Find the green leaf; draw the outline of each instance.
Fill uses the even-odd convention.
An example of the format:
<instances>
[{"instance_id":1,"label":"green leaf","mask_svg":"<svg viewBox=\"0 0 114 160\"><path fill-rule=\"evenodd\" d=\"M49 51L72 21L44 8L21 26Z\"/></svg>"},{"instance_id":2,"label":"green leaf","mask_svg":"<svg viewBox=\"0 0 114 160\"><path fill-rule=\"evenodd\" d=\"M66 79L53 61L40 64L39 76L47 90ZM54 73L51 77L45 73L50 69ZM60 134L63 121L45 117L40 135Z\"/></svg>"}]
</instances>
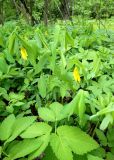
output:
<instances>
[{"instance_id":1,"label":"green leaf","mask_svg":"<svg viewBox=\"0 0 114 160\"><path fill-rule=\"evenodd\" d=\"M46 148L47 147L50 140L50 133L47 134L42 136L40 139L42 142L41 146L35 151L29 155L28 159L31 160L32 160L41 155L42 152L43 154L43 152Z\"/></svg>"},{"instance_id":2,"label":"green leaf","mask_svg":"<svg viewBox=\"0 0 114 160\"><path fill-rule=\"evenodd\" d=\"M14 53L15 39L16 36L15 36L14 32L12 33L11 34L8 41L8 50L11 55L15 54Z\"/></svg>"},{"instance_id":3,"label":"green leaf","mask_svg":"<svg viewBox=\"0 0 114 160\"><path fill-rule=\"evenodd\" d=\"M55 121L55 117L53 113L53 111L48 108L40 108L42 107L38 108L38 112L40 117L41 118L45 121L49 121L54 122Z\"/></svg>"},{"instance_id":4,"label":"green leaf","mask_svg":"<svg viewBox=\"0 0 114 160\"><path fill-rule=\"evenodd\" d=\"M66 126L62 126L58 128L57 131L58 135L61 137L63 138L61 139L65 139L65 140L70 147L74 153L81 155L91 151L99 147L99 146L96 141L87 134L77 127Z\"/></svg>"},{"instance_id":5,"label":"green leaf","mask_svg":"<svg viewBox=\"0 0 114 160\"><path fill-rule=\"evenodd\" d=\"M100 142L103 146L107 146L107 139L104 133L102 133L104 132L98 129L95 130L95 131L98 138Z\"/></svg>"},{"instance_id":6,"label":"green leaf","mask_svg":"<svg viewBox=\"0 0 114 160\"><path fill-rule=\"evenodd\" d=\"M72 155L72 151L73 152L77 154L82 155L95 149L99 147L99 146L95 140L93 139L87 134L80 129L76 127L66 126L62 126L58 128L57 129L57 134L52 134L51 141L51 146L54 152L58 159L62 160L69 159L67 160L71 160L73 159Z\"/></svg>"},{"instance_id":7,"label":"green leaf","mask_svg":"<svg viewBox=\"0 0 114 160\"><path fill-rule=\"evenodd\" d=\"M44 135L44 134L49 133L50 133L52 129L51 126L50 126L47 124L43 122L36 122L34 123L23 132L20 136L23 138L33 138Z\"/></svg>"},{"instance_id":8,"label":"green leaf","mask_svg":"<svg viewBox=\"0 0 114 160\"><path fill-rule=\"evenodd\" d=\"M69 147L64 139L60 139L62 138L58 136L60 135L52 134L51 139L51 143L50 143L54 153L55 153L56 157L60 160L73 160L73 157L71 149Z\"/></svg>"},{"instance_id":9,"label":"green leaf","mask_svg":"<svg viewBox=\"0 0 114 160\"><path fill-rule=\"evenodd\" d=\"M108 125L113 123L113 118L111 114L107 114L104 119L103 118L101 125L100 123L100 128L101 130L105 130L108 126Z\"/></svg>"},{"instance_id":10,"label":"green leaf","mask_svg":"<svg viewBox=\"0 0 114 160\"><path fill-rule=\"evenodd\" d=\"M65 44L67 49L67 45L68 43L71 44L72 47L74 47L74 43L75 45L74 40L72 37L68 32L69 31L66 31L65 40Z\"/></svg>"},{"instance_id":11,"label":"green leaf","mask_svg":"<svg viewBox=\"0 0 114 160\"><path fill-rule=\"evenodd\" d=\"M81 120L79 122L82 126L83 122L83 119L86 108L85 105L85 94L86 92L82 90L79 90L78 95L77 93L78 102L76 103L78 103L76 107L78 108L78 110L79 111L76 111L77 109L75 109L75 112L77 113L78 112L79 120Z\"/></svg>"},{"instance_id":12,"label":"green leaf","mask_svg":"<svg viewBox=\"0 0 114 160\"><path fill-rule=\"evenodd\" d=\"M105 157L106 156L106 152L104 148L100 147L96 149L91 152L92 155L100 157Z\"/></svg>"},{"instance_id":13,"label":"green leaf","mask_svg":"<svg viewBox=\"0 0 114 160\"><path fill-rule=\"evenodd\" d=\"M86 156L88 157L88 160L103 160L103 159L96 156L90 155Z\"/></svg>"},{"instance_id":14,"label":"green leaf","mask_svg":"<svg viewBox=\"0 0 114 160\"><path fill-rule=\"evenodd\" d=\"M55 121L58 121L63 119L64 117L64 116L61 111L62 111L63 107L63 105L57 102L52 103L49 107L53 112L53 113L55 117Z\"/></svg>"},{"instance_id":15,"label":"green leaf","mask_svg":"<svg viewBox=\"0 0 114 160\"><path fill-rule=\"evenodd\" d=\"M74 156L73 160L87 160L87 156L85 155L78 155L74 154Z\"/></svg>"},{"instance_id":16,"label":"green leaf","mask_svg":"<svg viewBox=\"0 0 114 160\"><path fill-rule=\"evenodd\" d=\"M46 63L47 63L49 55L47 54L49 53L47 53L43 54L39 59L39 62L36 64L34 68L35 68L35 74L38 74L40 71L41 73L41 71Z\"/></svg>"},{"instance_id":17,"label":"green leaf","mask_svg":"<svg viewBox=\"0 0 114 160\"><path fill-rule=\"evenodd\" d=\"M58 25L56 25L54 31L53 41L52 41L51 46L52 58L51 65L53 72L55 68L56 54L56 49L59 41L60 31L60 26Z\"/></svg>"},{"instance_id":18,"label":"green leaf","mask_svg":"<svg viewBox=\"0 0 114 160\"><path fill-rule=\"evenodd\" d=\"M77 95L76 94L72 101L63 107L62 113L65 117L69 117L74 113L74 109L76 114L76 111L78 113L77 105L78 99Z\"/></svg>"},{"instance_id":19,"label":"green leaf","mask_svg":"<svg viewBox=\"0 0 114 160\"><path fill-rule=\"evenodd\" d=\"M53 152L53 151L50 145L49 144L44 153L45 154L42 160L58 160Z\"/></svg>"},{"instance_id":20,"label":"green leaf","mask_svg":"<svg viewBox=\"0 0 114 160\"><path fill-rule=\"evenodd\" d=\"M18 118L16 119L12 129L12 133L10 138L6 141L7 142L5 143L10 142L15 139L18 135L21 135L19 134L23 131L33 123L36 119L36 117L32 116L28 116L30 117L24 117Z\"/></svg>"},{"instance_id":21,"label":"green leaf","mask_svg":"<svg viewBox=\"0 0 114 160\"><path fill-rule=\"evenodd\" d=\"M95 56L93 63L93 68L92 72L97 76L99 72L101 63L101 60L96 54L96 58Z\"/></svg>"},{"instance_id":22,"label":"green leaf","mask_svg":"<svg viewBox=\"0 0 114 160\"><path fill-rule=\"evenodd\" d=\"M26 139L19 142L18 142L11 147L10 148L10 144L7 150L7 153L11 159L15 159L26 156L27 155L31 153L37 149L41 146L42 142L39 138L34 139L36 138L32 139Z\"/></svg>"},{"instance_id":23,"label":"green leaf","mask_svg":"<svg viewBox=\"0 0 114 160\"><path fill-rule=\"evenodd\" d=\"M86 94L88 92L81 90L79 90L77 94L70 103L65 106L64 105L63 112L64 116L65 114L69 117L73 114L75 113L76 114L79 116L80 122L78 123L82 124L83 123L83 119L86 108L85 106L85 102Z\"/></svg>"},{"instance_id":24,"label":"green leaf","mask_svg":"<svg viewBox=\"0 0 114 160\"><path fill-rule=\"evenodd\" d=\"M42 98L45 98L46 96L46 80L45 76L40 76L40 79L38 81L38 86L39 92Z\"/></svg>"},{"instance_id":25,"label":"green leaf","mask_svg":"<svg viewBox=\"0 0 114 160\"><path fill-rule=\"evenodd\" d=\"M44 47L48 49L48 44L42 32L38 27L37 29L36 33L37 32L36 36L38 36L38 37L41 41L44 46Z\"/></svg>"},{"instance_id":26,"label":"green leaf","mask_svg":"<svg viewBox=\"0 0 114 160\"><path fill-rule=\"evenodd\" d=\"M8 68L9 68L7 63L6 62L5 58L1 55L0 56L0 71L3 73L7 73L8 72Z\"/></svg>"},{"instance_id":27,"label":"green leaf","mask_svg":"<svg viewBox=\"0 0 114 160\"><path fill-rule=\"evenodd\" d=\"M12 130L12 127L15 121L15 116L12 114L10 115L6 118L4 120L1 124L0 127L0 139L3 140L7 140L11 134Z\"/></svg>"},{"instance_id":28,"label":"green leaf","mask_svg":"<svg viewBox=\"0 0 114 160\"><path fill-rule=\"evenodd\" d=\"M114 160L114 154L113 154L110 152L108 152L106 156L107 158L107 160Z\"/></svg>"},{"instance_id":29,"label":"green leaf","mask_svg":"<svg viewBox=\"0 0 114 160\"><path fill-rule=\"evenodd\" d=\"M113 102L109 103L109 104L106 108L102 109L94 115L93 115L89 118L92 119L98 116L100 116L106 114L107 114L114 111L114 103Z\"/></svg>"},{"instance_id":30,"label":"green leaf","mask_svg":"<svg viewBox=\"0 0 114 160\"><path fill-rule=\"evenodd\" d=\"M39 115L43 120L48 121L54 122L57 121L61 120L65 118L62 112L63 108L63 105L59 104L61 103L56 102L52 103L49 107L49 108L44 107L46 108L39 108L38 111Z\"/></svg>"}]
</instances>

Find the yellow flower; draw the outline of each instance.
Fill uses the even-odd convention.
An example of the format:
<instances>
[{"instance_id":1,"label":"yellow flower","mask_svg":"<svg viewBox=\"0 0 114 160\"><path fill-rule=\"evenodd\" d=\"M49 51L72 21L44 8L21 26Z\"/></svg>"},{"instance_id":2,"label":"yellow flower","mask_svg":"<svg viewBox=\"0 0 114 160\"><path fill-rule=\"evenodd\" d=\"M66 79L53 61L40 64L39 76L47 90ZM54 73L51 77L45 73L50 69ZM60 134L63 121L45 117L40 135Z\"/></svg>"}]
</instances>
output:
<instances>
[{"instance_id":1,"label":"yellow flower","mask_svg":"<svg viewBox=\"0 0 114 160\"><path fill-rule=\"evenodd\" d=\"M81 78L80 77L79 71L78 71L77 67L75 67L73 73L73 74L75 81L80 82Z\"/></svg>"},{"instance_id":2,"label":"yellow flower","mask_svg":"<svg viewBox=\"0 0 114 160\"><path fill-rule=\"evenodd\" d=\"M28 56L26 49L22 47L21 50L21 57L25 60L27 60L27 56Z\"/></svg>"}]
</instances>

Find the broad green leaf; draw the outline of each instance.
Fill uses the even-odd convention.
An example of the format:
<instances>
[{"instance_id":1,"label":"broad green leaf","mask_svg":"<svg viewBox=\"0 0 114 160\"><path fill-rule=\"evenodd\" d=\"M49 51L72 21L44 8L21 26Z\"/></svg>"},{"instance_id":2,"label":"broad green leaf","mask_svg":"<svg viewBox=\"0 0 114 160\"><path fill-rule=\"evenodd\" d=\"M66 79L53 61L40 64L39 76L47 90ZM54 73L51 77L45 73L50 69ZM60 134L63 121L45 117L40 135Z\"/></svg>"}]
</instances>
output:
<instances>
[{"instance_id":1,"label":"broad green leaf","mask_svg":"<svg viewBox=\"0 0 114 160\"><path fill-rule=\"evenodd\" d=\"M36 122L34 123L23 132L20 136L23 138L33 138L44 135L44 134L49 133L50 133L52 129L51 126L50 126L47 124L43 122Z\"/></svg>"},{"instance_id":2,"label":"broad green leaf","mask_svg":"<svg viewBox=\"0 0 114 160\"><path fill-rule=\"evenodd\" d=\"M101 63L101 59L97 56L96 56L93 63L93 68L92 73L93 71L95 75L98 75Z\"/></svg>"},{"instance_id":3,"label":"broad green leaf","mask_svg":"<svg viewBox=\"0 0 114 160\"><path fill-rule=\"evenodd\" d=\"M5 142L10 142L15 139L18 135L21 135L19 134L23 131L33 123L36 119L36 117L32 116L28 116L30 117L24 117L18 118L16 119L14 124L13 125L11 137Z\"/></svg>"},{"instance_id":4,"label":"broad green leaf","mask_svg":"<svg viewBox=\"0 0 114 160\"><path fill-rule=\"evenodd\" d=\"M46 97L46 80L45 76L41 75L39 80L38 81L38 85L39 93L43 99L44 98Z\"/></svg>"},{"instance_id":5,"label":"broad green leaf","mask_svg":"<svg viewBox=\"0 0 114 160\"><path fill-rule=\"evenodd\" d=\"M83 119L86 108L85 105L85 94L86 92L82 90L79 90L78 94L77 95L78 100L77 104L78 102L77 106L78 110L78 114L80 122L79 122L82 126L83 122ZM77 109L75 109L76 111L77 114Z\"/></svg>"},{"instance_id":6,"label":"broad green leaf","mask_svg":"<svg viewBox=\"0 0 114 160\"><path fill-rule=\"evenodd\" d=\"M88 160L103 160L103 159L96 156L90 155L86 156L88 157Z\"/></svg>"},{"instance_id":7,"label":"broad green leaf","mask_svg":"<svg viewBox=\"0 0 114 160\"><path fill-rule=\"evenodd\" d=\"M1 47L5 47L3 36L4 35L0 34L0 45Z\"/></svg>"},{"instance_id":8,"label":"broad green leaf","mask_svg":"<svg viewBox=\"0 0 114 160\"><path fill-rule=\"evenodd\" d=\"M15 40L16 36L15 36L14 32L12 33L11 34L8 41L8 50L11 55L15 54L14 53Z\"/></svg>"},{"instance_id":9,"label":"broad green leaf","mask_svg":"<svg viewBox=\"0 0 114 160\"><path fill-rule=\"evenodd\" d=\"M67 64L66 61L65 56L63 52L62 51L60 55L61 55L62 64L63 68L65 68Z\"/></svg>"},{"instance_id":10,"label":"broad green leaf","mask_svg":"<svg viewBox=\"0 0 114 160\"><path fill-rule=\"evenodd\" d=\"M53 113L53 111L48 108L40 108L42 107L38 108L38 112L40 117L41 118L45 121L50 121L54 122L55 121L55 117Z\"/></svg>"},{"instance_id":11,"label":"broad green leaf","mask_svg":"<svg viewBox=\"0 0 114 160\"><path fill-rule=\"evenodd\" d=\"M11 159L15 159L23 157L31 153L37 149L41 146L42 142L39 138L34 139L36 138L32 139L25 139L19 142L18 142L11 147L7 149L7 153Z\"/></svg>"},{"instance_id":12,"label":"broad green leaf","mask_svg":"<svg viewBox=\"0 0 114 160\"><path fill-rule=\"evenodd\" d=\"M92 155L100 157L105 157L106 156L106 152L104 148L100 147L96 149L91 152Z\"/></svg>"},{"instance_id":13,"label":"broad green leaf","mask_svg":"<svg viewBox=\"0 0 114 160\"><path fill-rule=\"evenodd\" d=\"M0 127L0 139L3 140L7 140L11 134L13 125L15 121L15 116L12 114L10 115L6 118L4 120L1 124Z\"/></svg>"},{"instance_id":14,"label":"broad green leaf","mask_svg":"<svg viewBox=\"0 0 114 160\"><path fill-rule=\"evenodd\" d=\"M74 46L74 40L68 32L69 31L66 31L65 40L65 45L67 49L67 44L70 44L73 48Z\"/></svg>"},{"instance_id":15,"label":"broad green leaf","mask_svg":"<svg viewBox=\"0 0 114 160\"><path fill-rule=\"evenodd\" d=\"M58 160L73 160L73 157L72 152L70 148L67 144L65 140L63 139L61 139L63 138L58 136L60 135L52 134L51 138L51 142L50 142L52 149L56 156Z\"/></svg>"},{"instance_id":16,"label":"broad green leaf","mask_svg":"<svg viewBox=\"0 0 114 160\"><path fill-rule=\"evenodd\" d=\"M49 55L47 54L49 53L47 53L43 54L39 59L39 62L36 64L34 68L35 68L35 74L39 74L37 73L41 72L41 70L45 67L43 66L47 63Z\"/></svg>"},{"instance_id":17,"label":"broad green leaf","mask_svg":"<svg viewBox=\"0 0 114 160\"><path fill-rule=\"evenodd\" d=\"M62 111L63 110L63 106L59 103L57 102L52 103L49 107L50 108L39 108L38 111L39 115L43 120L48 121L54 122L65 118Z\"/></svg>"},{"instance_id":18,"label":"broad green leaf","mask_svg":"<svg viewBox=\"0 0 114 160\"><path fill-rule=\"evenodd\" d=\"M62 113L65 117L69 117L74 113L74 109L75 111L78 115L78 110L77 103L78 105L77 101L78 103L78 98L76 94L75 96L71 102L67 104L63 107Z\"/></svg>"},{"instance_id":19,"label":"broad green leaf","mask_svg":"<svg viewBox=\"0 0 114 160\"><path fill-rule=\"evenodd\" d=\"M86 107L85 106L85 100L86 92L82 90L79 90L77 94L70 103L64 106L63 111L64 116L65 114L69 117L73 114L75 113L76 114L79 116L80 122L78 123L82 124L85 111Z\"/></svg>"},{"instance_id":20,"label":"broad green leaf","mask_svg":"<svg viewBox=\"0 0 114 160\"><path fill-rule=\"evenodd\" d=\"M48 46L48 44L42 32L39 28L37 28L37 32L36 30L38 36L45 48L49 49Z\"/></svg>"},{"instance_id":21,"label":"broad green leaf","mask_svg":"<svg viewBox=\"0 0 114 160\"><path fill-rule=\"evenodd\" d=\"M56 121L60 120L64 118L64 116L61 111L62 111L63 107L63 105L57 102L52 103L49 107L53 112L55 117L55 121Z\"/></svg>"},{"instance_id":22,"label":"broad green leaf","mask_svg":"<svg viewBox=\"0 0 114 160\"><path fill-rule=\"evenodd\" d=\"M5 57L4 59L3 55L0 55L0 71L3 73L7 73L8 72L8 68L9 68L7 63L6 62Z\"/></svg>"},{"instance_id":23,"label":"broad green leaf","mask_svg":"<svg viewBox=\"0 0 114 160\"><path fill-rule=\"evenodd\" d=\"M42 152L43 154L43 152L46 148L47 147L50 140L50 135L48 132L45 136L44 134L40 139L42 142L41 146L35 151L29 155L28 160L32 160L37 157L41 155Z\"/></svg>"},{"instance_id":24,"label":"broad green leaf","mask_svg":"<svg viewBox=\"0 0 114 160\"><path fill-rule=\"evenodd\" d=\"M100 123L100 128L101 130L105 130L108 126L108 125L113 123L113 118L111 114L107 114L104 119L103 118L101 125Z\"/></svg>"},{"instance_id":25,"label":"broad green leaf","mask_svg":"<svg viewBox=\"0 0 114 160\"><path fill-rule=\"evenodd\" d=\"M73 152L77 154L82 155L85 153L89 152L99 147L99 146L96 141L87 134L77 127L66 126L62 126L57 129L57 133L60 137L61 139L66 141L68 146L72 149Z\"/></svg>"},{"instance_id":26,"label":"broad green leaf","mask_svg":"<svg viewBox=\"0 0 114 160\"><path fill-rule=\"evenodd\" d=\"M53 42L51 44L52 60L51 63L52 69L54 72L55 67L56 55L56 49L59 41L60 31L60 26L58 25L56 25L54 31Z\"/></svg>"}]
</instances>

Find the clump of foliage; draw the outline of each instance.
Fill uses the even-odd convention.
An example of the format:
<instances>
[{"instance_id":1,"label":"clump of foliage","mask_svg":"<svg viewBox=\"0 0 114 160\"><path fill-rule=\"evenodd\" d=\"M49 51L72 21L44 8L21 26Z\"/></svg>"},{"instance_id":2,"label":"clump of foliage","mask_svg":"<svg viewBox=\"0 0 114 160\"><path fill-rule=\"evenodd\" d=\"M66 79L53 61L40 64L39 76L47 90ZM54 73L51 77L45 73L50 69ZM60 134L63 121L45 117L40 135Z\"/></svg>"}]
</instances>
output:
<instances>
[{"instance_id":1,"label":"clump of foliage","mask_svg":"<svg viewBox=\"0 0 114 160\"><path fill-rule=\"evenodd\" d=\"M16 19L24 18L27 22L28 23L33 25L36 24L40 24L38 23L42 20L44 20L44 22L47 26L48 20L51 21L54 19L60 18L61 19L70 19L75 16L79 16L83 17L100 19L101 18L109 18L113 16L114 16L114 1L112 0L95 0L97 1L91 0L66 0L4 0L0 0L0 7L1 5L0 12L0 24L2 24L6 21L13 19L18 20Z\"/></svg>"},{"instance_id":2,"label":"clump of foliage","mask_svg":"<svg viewBox=\"0 0 114 160\"><path fill-rule=\"evenodd\" d=\"M58 21L55 25L45 28L42 24L38 27L22 26L15 24L6 23L3 27L0 28L0 116L1 120L0 129L0 155L3 160L25 159L29 159L31 160L37 158L44 160L101 160L105 159L110 160L114 160L114 131L113 127L114 121L114 80L113 82L114 75L113 71L114 65L114 50L113 46L114 42L114 31L102 29L94 29L93 23L89 22L78 25L68 21L67 24ZM18 26L13 30L14 25Z\"/></svg>"}]
</instances>

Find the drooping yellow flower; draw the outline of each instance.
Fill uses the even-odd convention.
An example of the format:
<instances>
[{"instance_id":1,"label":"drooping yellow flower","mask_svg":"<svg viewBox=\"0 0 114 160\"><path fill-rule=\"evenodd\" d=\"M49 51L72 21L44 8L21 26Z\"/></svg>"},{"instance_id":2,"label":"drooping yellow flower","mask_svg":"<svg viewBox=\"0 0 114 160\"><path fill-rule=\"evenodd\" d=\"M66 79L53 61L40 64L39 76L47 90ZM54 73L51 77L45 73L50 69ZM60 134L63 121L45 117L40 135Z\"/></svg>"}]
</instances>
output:
<instances>
[{"instance_id":1,"label":"drooping yellow flower","mask_svg":"<svg viewBox=\"0 0 114 160\"><path fill-rule=\"evenodd\" d=\"M75 67L73 73L73 74L75 81L80 82L81 80L79 72L77 67Z\"/></svg>"},{"instance_id":2,"label":"drooping yellow flower","mask_svg":"<svg viewBox=\"0 0 114 160\"><path fill-rule=\"evenodd\" d=\"M28 55L26 49L22 47L21 50L21 57L25 60L27 60Z\"/></svg>"}]
</instances>

